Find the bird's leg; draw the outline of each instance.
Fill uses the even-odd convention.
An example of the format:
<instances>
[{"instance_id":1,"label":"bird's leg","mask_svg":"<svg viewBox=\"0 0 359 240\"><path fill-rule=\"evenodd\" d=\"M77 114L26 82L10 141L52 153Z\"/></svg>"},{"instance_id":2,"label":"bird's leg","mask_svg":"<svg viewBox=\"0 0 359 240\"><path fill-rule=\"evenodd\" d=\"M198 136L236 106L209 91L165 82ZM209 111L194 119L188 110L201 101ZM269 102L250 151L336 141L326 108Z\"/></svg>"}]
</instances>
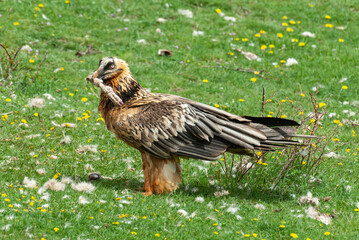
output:
<instances>
[{"instance_id":1,"label":"bird's leg","mask_svg":"<svg viewBox=\"0 0 359 240\"><path fill-rule=\"evenodd\" d=\"M110 86L106 86L101 79L97 78L93 78L92 75L90 75L85 79L90 82L94 85L101 88L101 89L115 105L119 105L119 106L123 105L123 101L122 100L114 91Z\"/></svg>"},{"instance_id":2,"label":"bird's leg","mask_svg":"<svg viewBox=\"0 0 359 240\"><path fill-rule=\"evenodd\" d=\"M142 157L144 177L144 188L145 192L143 194L147 196L149 195L156 194L170 193L178 188L180 183L182 182L181 175L181 168L180 163L178 158L161 159L153 156L146 152L140 150Z\"/></svg>"}]
</instances>

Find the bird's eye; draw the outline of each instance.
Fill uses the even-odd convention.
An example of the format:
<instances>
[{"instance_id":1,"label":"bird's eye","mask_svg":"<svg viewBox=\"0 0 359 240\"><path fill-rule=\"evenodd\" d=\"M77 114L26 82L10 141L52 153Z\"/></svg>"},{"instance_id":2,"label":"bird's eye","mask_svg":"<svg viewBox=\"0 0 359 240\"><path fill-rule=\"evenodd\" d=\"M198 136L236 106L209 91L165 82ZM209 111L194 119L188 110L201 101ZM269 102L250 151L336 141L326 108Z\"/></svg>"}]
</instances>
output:
<instances>
[{"instance_id":1,"label":"bird's eye","mask_svg":"<svg viewBox=\"0 0 359 240\"><path fill-rule=\"evenodd\" d=\"M116 68L115 67L115 65L113 64L109 67L112 69Z\"/></svg>"}]
</instances>

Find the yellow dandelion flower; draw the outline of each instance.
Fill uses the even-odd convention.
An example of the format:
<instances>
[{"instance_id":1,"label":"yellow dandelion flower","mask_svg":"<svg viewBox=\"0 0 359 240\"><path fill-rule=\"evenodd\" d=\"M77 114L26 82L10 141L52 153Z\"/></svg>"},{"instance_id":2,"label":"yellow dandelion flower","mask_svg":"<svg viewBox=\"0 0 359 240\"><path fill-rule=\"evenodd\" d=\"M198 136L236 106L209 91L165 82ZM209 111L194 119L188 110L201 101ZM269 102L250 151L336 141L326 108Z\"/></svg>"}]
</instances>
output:
<instances>
[{"instance_id":1,"label":"yellow dandelion flower","mask_svg":"<svg viewBox=\"0 0 359 240\"><path fill-rule=\"evenodd\" d=\"M285 27L289 25L285 22L284 23L283 21L282 26L286 26Z\"/></svg>"},{"instance_id":2,"label":"yellow dandelion flower","mask_svg":"<svg viewBox=\"0 0 359 240\"><path fill-rule=\"evenodd\" d=\"M12 100L8 98L6 98L5 101L7 102L11 102Z\"/></svg>"},{"instance_id":3,"label":"yellow dandelion flower","mask_svg":"<svg viewBox=\"0 0 359 240\"><path fill-rule=\"evenodd\" d=\"M265 34L266 32L267 31L261 30L260 29L260 34Z\"/></svg>"},{"instance_id":4,"label":"yellow dandelion flower","mask_svg":"<svg viewBox=\"0 0 359 240\"><path fill-rule=\"evenodd\" d=\"M284 99L280 101L283 103L285 103L287 101Z\"/></svg>"},{"instance_id":5,"label":"yellow dandelion flower","mask_svg":"<svg viewBox=\"0 0 359 240\"><path fill-rule=\"evenodd\" d=\"M34 63L35 61L33 59L29 59L29 63Z\"/></svg>"},{"instance_id":6,"label":"yellow dandelion flower","mask_svg":"<svg viewBox=\"0 0 359 240\"><path fill-rule=\"evenodd\" d=\"M19 22L14 22L13 25L18 26L19 24Z\"/></svg>"},{"instance_id":7,"label":"yellow dandelion flower","mask_svg":"<svg viewBox=\"0 0 359 240\"><path fill-rule=\"evenodd\" d=\"M56 226L53 230L56 232L60 231L59 230L58 226L57 228Z\"/></svg>"},{"instance_id":8,"label":"yellow dandelion flower","mask_svg":"<svg viewBox=\"0 0 359 240\"><path fill-rule=\"evenodd\" d=\"M333 28L335 26L332 24L325 24L325 27L328 28Z\"/></svg>"},{"instance_id":9,"label":"yellow dandelion flower","mask_svg":"<svg viewBox=\"0 0 359 240\"><path fill-rule=\"evenodd\" d=\"M332 233L329 232L325 232L324 235L328 236Z\"/></svg>"},{"instance_id":10,"label":"yellow dandelion flower","mask_svg":"<svg viewBox=\"0 0 359 240\"><path fill-rule=\"evenodd\" d=\"M215 107L218 108L221 106L219 104L215 104Z\"/></svg>"},{"instance_id":11,"label":"yellow dandelion flower","mask_svg":"<svg viewBox=\"0 0 359 240\"><path fill-rule=\"evenodd\" d=\"M239 38L235 38L235 41L239 41L240 39Z\"/></svg>"},{"instance_id":12,"label":"yellow dandelion flower","mask_svg":"<svg viewBox=\"0 0 359 240\"><path fill-rule=\"evenodd\" d=\"M39 114L35 112L34 115L36 117L40 116L39 115Z\"/></svg>"},{"instance_id":13,"label":"yellow dandelion flower","mask_svg":"<svg viewBox=\"0 0 359 240\"><path fill-rule=\"evenodd\" d=\"M261 37L261 34L257 33L254 35L254 36L258 38Z\"/></svg>"},{"instance_id":14,"label":"yellow dandelion flower","mask_svg":"<svg viewBox=\"0 0 359 240\"><path fill-rule=\"evenodd\" d=\"M232 52L228 52L228 55L233 56L235 54Z\"/></svg>"},{"instance_id":15,"label":"yellow dandelion flower","mask_svg":"<svg viewBox=\"0 0 359 240\"><path fill-rule=\"evenodd\" d=\"M293 32L294 30L293 29L288 27L286 30L288 32Z\"/></svg>"},{"instance_id":16,"label":"yellow dandelion flower","mask_svg":"<svg viewBox=\"0 0 359 240\"><path fill-rule=\"evenodd\" d=\"M283 38L283 34L281 33L277 33L277 37L279 38Z\"/></svg>"},{"instance_id":17,"label":"yellow dandelion flower","mask_svg":"<svg viewBox=\"0 0 359 240\"><path fill-rule=\"evenodd\" d=\"M247 38L242 38L242 42L246 42L250 40Z\"/></svg>"},{"instance_id":18,"label":"yellow dandelion flower","mask_svg":"<svg viewBox=\"0 0 359 240\"><path fill-rule=\"evenodd\" d=\"M62 67L59 68L61 69L59 70L64 71L64 68Z\"/></svg>"},{"instance_id":19,"label":"yellow dandelion flower","mask_svg":"<svg viewBox=\"0 0 359 240\"><path fill-rule=\"evenodd\" d=\"M321 102L319 104L319 108L324 107L326 104L327 103Z\"/></svg>"},{"instance_id":20,"label":"yellow dandelion flower","mask_svg":"<svg viewBox=\"0 0 359 240\"><path fill-rule=\"evenodd\" d=\"M279 228L285 228L285 225L279 225Z\"/></svg>"},{"instance_id":21,"label":"yellow dandelion flower","mask_svg":"<svg viewBox=\"0 0 359 240\"><path fill-rule=\"evenodd\" d=\"M68 4L71 2L68 0L66 0L65 3Z\"/></svg>"},{"instance_id":22,"label":"yellow dandelion flower","mask_svg":"<svg viewBox=\"0 0 359 240\"><path fill-rule=\"evenodd\" d=\"M220 9L216 9L216 11L219 15L221 12L221 10Z\"/></svg>"},{"instance_id":23,"label":"yellow dandelion flower","mask_svg":"<svg viewBox=\"0 0 359 240\"><path fill-rule=\"evenodd\" d=\"M325 19L331 19L331 16L327 15L326 14Z\"/></svg>"},{"instance_id":24,"label":"yellow dandelion flower","mask_svg":"<svg viewBox=\"0 0 359 240\"><path fill-rule=\"evenodd\" d=\"M359 212L359 209L354 209L355 212Z\"/></svg>"},{"instance_id":25,"label":"yellow dandelion flower","mask_svg":"<svg viewBox=\"0 0 359 240\"><path fill-rule=\"evenodd\" d=\"M251 234L254 235L252 236L256 238L258 235L255 233Z\"/></svg>"},{"instance_id":26,"label":"yellow dandelion flower","mask_svg":"<svg viewBox=\"0 0 359 240\"><path fill-rule=\"evenodd\" d=\"M158 233L155 234L156 237L160 237L160 234Z\"/></svg>"},{"instance_id":27,"label":"yellow dandelion flower","mask_svg":"<svg viewBox=\"0 0 359 240\"><path fill-rule=\"evenodd\" d=\"M298 235L294 233L292 233L289 235L293 238L298 238Z\"/></svg>"},{"instance_id":28,"label":"yellow dandelion flower","mask_svg":"<svg viewBox=\"0 0 359 240\"><path fill-rule=\"evenodd\" d=\"M257 81L257 79L256 78L252 78L250 79L253 83Z\"/></svg>"},{"instance_id":29,"label":"yellow dandelion flower","mask_svg":"<svg viewBox=\"0 0 359 240\"><path fill-rule=\"evenodd\" d=\"M301 22L302 21L297 21L297 24L300 24Z\"/></svg>"},{"instance_id":30,"label":"yellow dandelion flower","mask_svg":"<svg viewBox=\"0 0 359 240\"><path fill-rule=\"evenodd\" d=\"M261 48L261 50L266 50L267 46L266 45L262 45Z\"/></svg>"},{"instance_id":31,"label":"yellow dandelion flower","mask_svg":"<svg viewBox=\"0 0 359 240\"><path fill-rule=\"evenodd\" d=\"M44 6L44 5L40 3L38 6L41 8L45 7Z\"/></svg>"},{"instance_id":32,"label":"yellow dandelion flower","mask_svg":"<svg viewBox=\"0 0 359 240\"><path fill-rule=\"evenodd\" d=\"M304 42L300 42L298 45L301 47L305 46L306 44Z\"/></svg>"},{"instance_id":33,"label":"yellow dandelion flower","mask_svg":"<svg viewBox=\"0 0 359 240\"><path fill-rule=\"evenodd\" d=\"M305 165L307 163L304 161L303 160L302 165Z\"/></svg>"},{"instance_id":34,"label":"yellow dandelion flower","mask_svg":"<svg viewBox=\"0 0 359 240\"><path fill-rule=\"evenodd\" d=\"M298 42L298 39L294 38L290 41L293 42Z\"/></svg>"},{"instance_id":35,"label":"yellow dandelion flower","mask_svg":"<svg viewBox=\"0 0 359 240\"><path fill-rule=\"evenodd\" d=\"M244 234L244 237L250 237L252 235L248 234Z\"/></svg>"},{"instance_id":36,"label":"yellow dandelion flower","mask_svg":"<svg viewBox=\"0 0 359 240\"><path fill-rule=\"evenodd\" d=\"M338 39L339 42L344 42L344 39L340 39L342 38Z\"/></svg>"},{"instance_id":37,"label":"yellow dandelion flower","mask_svg":"<svg viewBox=\"0 0 359 240\"><path fill-rule=\"evenodd\" d=\"M246 100L242 99L239 99L239 102L244 102Z\"/></svg>"},{"instance_id":38,"label":"yellow dandelion flower","mask_svg":"<svg viewBox=\"0 0 359 240\"><path fill-rule=\"evenodd\" d=\"M287 16L283 16L283 17L281 18L285 20L289 18Z\"/></svg>"},{"instance_id":39,"label":"yellow dandelion flower","mask_svg":"<svg viewBox=\"0 0 359 240\"><path fill-rule=\"evenodd\" d=\"M85 102L89 100L85 97L84 97L80 100L83 102Z\"/></svg>"},{"instance_id":40,"label":"yellow dandelion flower","mask_svg":"<svg viewBox=\"0 0 359 240\"><path fill-rule=\"evenodd\" d=\"M313 4L309 4L307 5L312 8L316 5Z\"/></svg>"},{"instance_id":41,"label":"yellow dandelion flower","mask_svg":"<svg viewBox=\"0 0 359 240\"><path fill-rule=\"evenodd\" d=\"M303 97L305 97L305 94L303 93L299 94Z\"/></svg>"},{"instance_id":42,"label":"yellow dandelion flower","mask_svg":"<svg viewBox=\"0 0 359 240\"><path fill-rule=\"evenodd\" d=\"M275 45L271 44L270 43L269 48L275 48Z\"/></svg>"},{"instance_id":43,"label":"yellow dandelion flower","mask_svg":"<svg viewBox=\"0 0 359 240\"><path fill-rule=\"evenodd\" d=\"M343 91L344 90L348 89L348 86L344 85L342 87Z\"/></svg>"},{"instance_id":44,"label":"yellow dandelion flower","mask_svg":"<svg viewBox=\"0 0 359 240\"><path fill-rule=\"evenodd\" d=\"M25 119L21 119L21 122L25 124L27 124L27 121Z\"/></svg>"},{"instance_id":45,"label":"yellow dandelion flower","mask_svg":"<svg viewBox=\"0 0 359 240\"><path fill-rule=\"evenodd\" d=\"M203 79L204 84L205 83L208 83L208 80L207 79Z\"/></svg>"},{"instance_id":46,"label":"yellow dandelion flower","mask_svg":"<svg viewBox=\"0 0 359 240\"><path fill-rule=\"evenodd\" d=\"M339 162L338 165L341 166L344 164Z\"/></svg>"},{"instance_id":47,"label":"yellow dandelion flower","mask_svg":"<svg viewBox=\"0 0 359 240\"><path fill-rule=\"evenodd\" d=\"M291 20L288 22L292 25L295 25L297 23L293 20Z\"/></svg>"},{"instance_id":48,"label":"yellow dandelion flower","mask_svg":"<svg viewBox=\"0 0 359 240\"><path fill-rule=\"evenodd\" d=\"M214 234L217 235L218 235L218 232L215 231Z\"/></svg>"},{"instance_id":49,"label":"yellow dandelion flower","mask_svg":"<svg viewBox=\"0 0 359 240\"><path fill-rule=\"evenodd\" d=\"M284 114L280 116L282 117L280 118L284 118L288 117Z\"/></svg>"},{"instance_id":50,"label":"yellow dandelion flower","mask_svg":"<svg viewBox=\"0 0 359 240\"><path fill-rule=\"evenodd\" d=\"M137 235L137 233L135 232L131 232L131 235Z\"/></svg>"},{"instance_id":51,"label":"yellow dandelion flower","mask_svg":"<svg viewBox=\"0 0 359 240\"><path fill-rule=\"evenodd\" d=\"M69 93L70 96L74 96L74 94L73 93Z\"/></svg>"}]
</instances>

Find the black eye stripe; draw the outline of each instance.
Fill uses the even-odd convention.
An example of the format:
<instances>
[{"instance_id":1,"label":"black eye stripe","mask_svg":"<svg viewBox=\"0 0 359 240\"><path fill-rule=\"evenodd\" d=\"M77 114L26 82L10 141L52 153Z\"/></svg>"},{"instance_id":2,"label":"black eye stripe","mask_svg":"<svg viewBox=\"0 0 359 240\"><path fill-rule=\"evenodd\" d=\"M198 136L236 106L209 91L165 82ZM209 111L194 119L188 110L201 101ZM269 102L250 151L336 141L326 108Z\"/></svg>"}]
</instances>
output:
<instances>
[{"instance_id":1,"label":"black eye stripe","mask_svg":"<svg viewBox=\"0 0 359 240\"><path fill-rule=\"evenodd\" d=\"M102 58L99 62L99 66L100 66L102 62Z\"/></svg>"},{"instance_id":2,"label":"black eye stripe","mask_svg":"<svg viewBox=\"0 0 359 240\"><path fill-rule=\"evenodd\" d=\"M109 62L109 64L108 62L104 68L106 70L110 68L110 66L114 64L114 62Z\"/></svg>"}]
</instances>

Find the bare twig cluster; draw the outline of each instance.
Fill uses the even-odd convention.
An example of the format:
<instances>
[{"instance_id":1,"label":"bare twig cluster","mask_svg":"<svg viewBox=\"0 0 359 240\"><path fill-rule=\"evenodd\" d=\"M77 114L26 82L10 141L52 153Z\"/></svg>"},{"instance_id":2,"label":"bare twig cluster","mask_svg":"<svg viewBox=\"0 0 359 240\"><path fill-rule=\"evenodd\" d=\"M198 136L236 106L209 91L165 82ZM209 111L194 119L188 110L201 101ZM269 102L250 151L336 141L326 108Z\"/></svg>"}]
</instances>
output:
<instances>
[{"instance_id":1,"label":"bare twig cluster","mask_svg":"<svg viewBox=\"0 0 359 240\"><path fill-rule=\"evenodd\" d=\"M327 99L325 104L321 103L317 100L318 91L314 94L310 94L310 100L312 107L312 111L308 114L304 114L303 108L301 104L296 104L292 102L292 107L301 117L300 121L301 127L301 131L310 137L301 139L299 144L293 147L282 149L280 153L264 152L255 152L252 157L244 156L239 156L239 161L234 168L233 166L234 158L231 163L226 160L221 163L222 170L226 176L231 176L234 171L236 175L239 183L246 175L249 179L253 171L250 170L260 171L261 167L265 166L266 167L261 169L270 169L271 173L268 181L271 185L273 191L278 185L287 175L295 170L300 175L305 175L310 176L316 174L320 168L321 164L326 160L324 156L328 142L332 140L336 131L337 126L332 127L332 129L326 129L326 134L318 134L318 130L322 127L321 121L327 113L326 110L330 97ZM269 98L265 96L265 92L263 88L262 105L262 116L264 116L264 108L269 99L272 99L278 92L269 97ZM273 174L274 170L278 173ZM338 146L340 149L343 145Z\"/></svg>"},{"instance_id":2,"label":"bare twig cluster","mask_svg":"<svg viewBox=\"0 0 359 240\"><path fill-rule=\"evenodd\" d=\"M16 60L16 59L21 48L18 48L14 53L10 53L6 47L2 44L0 44L0 47L4 50L5 54L4 56L0 56L0 73L3 79L6 80L9 78L11 78L11 73L15 71L18 68L19 64L19 60Z\"/></svg>"},{"instance_id":3,"label":"bare twig cluster","mask_svg":"<svg viewBox=\"0 0 359 240\"><path fill-rule=\"evenodd\" d=\"M27 74L26 73L31 73L32 68L30 68L26 69L26 68L22 66L24 65L21 58L19 58L19 53L21 50L21 48L17 48L17 50L9 50L5 45L0 43L0 49L4 50L2 56L0 53L0 73L1 75L0 80L5 82L6 84L7 80L12 79L15 72L16 72L22 76ZM47 56L47 52L46 52L41 62L38 66L30 82L33 83L38 75L39 72L45 61ZM18 74L15 78L20 79L21 78ZM21 71L19 70L24 70L25 68L25 71ZM11 84L13 82L10 82L10 86Z\"/></svg>"}]
</instances>

